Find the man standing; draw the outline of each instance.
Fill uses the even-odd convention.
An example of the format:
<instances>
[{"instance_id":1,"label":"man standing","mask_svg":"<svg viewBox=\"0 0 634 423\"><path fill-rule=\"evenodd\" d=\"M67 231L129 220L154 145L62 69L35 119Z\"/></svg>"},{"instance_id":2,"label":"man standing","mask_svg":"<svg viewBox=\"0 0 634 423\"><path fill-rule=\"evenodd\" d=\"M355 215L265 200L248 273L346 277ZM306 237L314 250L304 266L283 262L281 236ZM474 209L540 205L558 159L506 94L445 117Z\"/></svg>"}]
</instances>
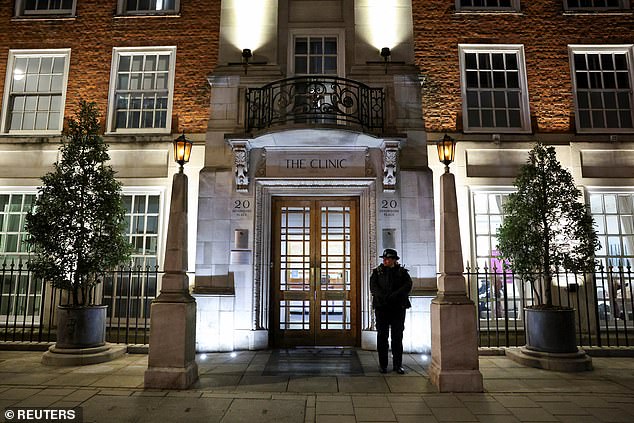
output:
<instances>
[{"instance_id":1,"label":"man standing","mask_svg":"<svg viewBox=\"0 0 634 423\"><path fill-rule=\"evenodd\" d=\"M410 307L409 294L412 288L412 281L408 271L397 263L399 259L396 249L385 249L380 257L383 259L383 263L373 270L370 280L370 288L373 298L373 305L375 312L375 316L377 332L377 346L381 373L387 373L388 359L388 336L391 328L391 342L393 370L400 374L405 374L402 364L403 345L402 341L406 311Z\"/></svg>"}]
</instances>

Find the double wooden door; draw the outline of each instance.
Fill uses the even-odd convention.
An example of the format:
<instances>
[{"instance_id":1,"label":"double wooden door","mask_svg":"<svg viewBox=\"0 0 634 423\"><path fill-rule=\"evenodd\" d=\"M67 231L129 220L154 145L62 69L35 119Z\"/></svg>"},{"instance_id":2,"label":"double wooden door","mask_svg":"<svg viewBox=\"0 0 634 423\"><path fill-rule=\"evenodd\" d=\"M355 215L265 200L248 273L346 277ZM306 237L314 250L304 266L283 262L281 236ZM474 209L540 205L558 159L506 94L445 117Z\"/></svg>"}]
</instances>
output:
<instances>
[{"instance_id":1,"label":"double wooden door","mask_svg":"<svg viewBox=\"0 0 634 423\"><path fill-rule=\"evenodd\" d=\"M273 200L271 300L271 325L272 345L277 347L333 345L354 346L359 344L359 284L358 241L358 198L329 197L325 198L277 198Z\"/></svg>"}]
</instances>

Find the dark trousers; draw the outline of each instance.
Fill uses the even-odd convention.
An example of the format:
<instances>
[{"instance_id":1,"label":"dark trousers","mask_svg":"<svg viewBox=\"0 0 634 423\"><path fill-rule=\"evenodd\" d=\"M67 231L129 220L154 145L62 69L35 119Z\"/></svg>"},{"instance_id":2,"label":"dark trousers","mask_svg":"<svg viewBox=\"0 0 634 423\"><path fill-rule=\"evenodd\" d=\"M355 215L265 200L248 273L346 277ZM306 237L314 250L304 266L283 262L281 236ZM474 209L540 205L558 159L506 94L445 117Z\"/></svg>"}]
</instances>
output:
<instances>
[{"instance_id":1,"label":"dark trousers","mask_svg":"<svg viewBox=\"0 0 634 423\"><path fill-rule=\"evenodd\" d=\"M388 364L388 338L391 329L391 340L392 360L394 368L402 366L402 362L403 346L402 342L404 327L406 309L401 307L393 308L385 307L387 308L376 308L375 311L377 334L377 346L380 368L387 368Z\"/></svg>"}]
</instances>

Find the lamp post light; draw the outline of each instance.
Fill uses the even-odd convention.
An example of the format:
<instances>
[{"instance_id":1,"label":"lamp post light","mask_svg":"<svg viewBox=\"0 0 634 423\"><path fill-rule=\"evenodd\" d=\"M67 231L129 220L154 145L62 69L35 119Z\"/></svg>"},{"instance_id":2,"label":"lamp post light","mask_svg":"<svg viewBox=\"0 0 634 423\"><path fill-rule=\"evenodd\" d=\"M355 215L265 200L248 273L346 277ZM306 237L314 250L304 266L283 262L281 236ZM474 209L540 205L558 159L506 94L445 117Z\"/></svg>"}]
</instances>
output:
<instances>
[{"instance_id":1,"label":"lamp post light","mask_svg":"<svg viewBox=\"0 0 634 423\"><path fill-rule=\"evenodd\" d=\"M445 134L443 138L437 142L437 146L439 159L441 163L445 164L445 173L449 173L449 165L454 161L455 155L456 142L453 138L446 134Z\"/></svg>"},{"instance_id":2,"label":"lamp post light","mask_svg":"<svg viewBox=\"0 0 634 423\"><path fill-rule=\"evenodd\" d=\"M429 371L430 379L440 392L483 392L482 376L479 370L475 304L467 297L465 279L463 273L463 266L455 182L454 175L449 172L449 166L455 159L455 140L446 134L437 144L439 160L445 165L445 171L440 178L440 191L439 274L437 282L438 292L431 305L432 343L432 361Z\"/></svg>"},{"instance_id":3,"label":"lamp post light","mask_svg":"<svg viewBox=\"0 0 634 423\"><path fill-rule=\"evenodd\" d=\"M179 172L173 176L164 265L164 272L160 295L152 301L150 316L150 332L148 362L148 367L144 375L144 388L171 389L188 389L198 378L198 369L195 359L195 330L196 302L189 292L189 283L187 273L188 264L187 239L187 197L188 183L187 176L183 171L184 164L189 161L193 144L184 133L173 141L174 159L180 166Z\"/></svg>"},{"instance_id":4,"label":"lamp post light","mask_svg":"<svg viewBox=\"0 0 634 423\"><path fill-rule=\"evenodd\" d=\"M176 162L180 165L179 173L183 173L184 168L184 164L188 163L189 159L190 159L193 143L192 141L186 138L184 131L181 135L173 141L174 154L174 158Z\"/></svg>"}]
</instances>

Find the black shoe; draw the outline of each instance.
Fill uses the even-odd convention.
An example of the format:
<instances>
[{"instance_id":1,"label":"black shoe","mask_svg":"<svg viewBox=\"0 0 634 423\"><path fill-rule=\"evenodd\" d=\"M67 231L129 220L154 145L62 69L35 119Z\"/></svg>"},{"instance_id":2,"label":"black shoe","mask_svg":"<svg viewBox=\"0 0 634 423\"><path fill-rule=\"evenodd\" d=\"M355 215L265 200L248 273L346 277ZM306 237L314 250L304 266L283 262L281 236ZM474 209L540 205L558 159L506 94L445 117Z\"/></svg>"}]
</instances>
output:
<instances>
[{"instance_id":1,"label":"black shoe","mask_svg":"<svg viewBox=\"0 0 634 423\"><path fill-rule=\"evenodd\" d=\"M387 368L383 367L381 368L380 369L380 373L384 374L388 373Z\"/></svg>"},{"instance_id":2,"label":"black shoe","mask_svg":"<svg viewBox=\"0 0 634 423\"><path fill-rule=\"evenodd\" d=\"M393 371L394 370L397 373L403 375L401 374L405 374L405 371L403 367L397 366L399 367L394 367Z\"/></svg>"}]
</instances>

